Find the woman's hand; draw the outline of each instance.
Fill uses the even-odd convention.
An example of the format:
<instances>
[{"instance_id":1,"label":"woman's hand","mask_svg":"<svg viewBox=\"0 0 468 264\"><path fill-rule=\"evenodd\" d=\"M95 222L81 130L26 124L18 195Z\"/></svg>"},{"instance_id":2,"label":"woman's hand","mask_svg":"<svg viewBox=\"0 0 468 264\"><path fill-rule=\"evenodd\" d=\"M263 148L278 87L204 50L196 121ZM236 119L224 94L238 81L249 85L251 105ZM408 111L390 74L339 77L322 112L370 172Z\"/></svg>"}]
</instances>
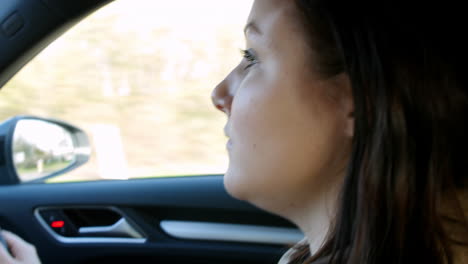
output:
<instances>
[{"instance_id":1,"label":"woman's hand","mask_svg":"<svg viewBox=\"0 0 468 264\"><path fill-rule=\"evenodd\" d=\"M3 230L1 233L9 247L11 255L6 248L0 245L0 264L41 264L35 248L32 244L28 243L18 236L10 232Z\"/></svg>"}]
</instances>

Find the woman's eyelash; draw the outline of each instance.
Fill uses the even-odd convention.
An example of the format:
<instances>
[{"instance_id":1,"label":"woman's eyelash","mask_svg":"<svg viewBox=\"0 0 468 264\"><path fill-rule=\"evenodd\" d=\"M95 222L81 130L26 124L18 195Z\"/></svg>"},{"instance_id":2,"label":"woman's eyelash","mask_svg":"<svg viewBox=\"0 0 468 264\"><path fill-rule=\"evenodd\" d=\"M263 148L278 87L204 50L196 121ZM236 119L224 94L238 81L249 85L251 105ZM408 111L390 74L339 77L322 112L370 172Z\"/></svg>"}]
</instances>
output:
<instances>
[{"instance_id":1,"label":"woman's eyelash","mask_svg":"<svg viewBox=\"0 0 468 264\"><path fill-rule=\"evenodd\" d=\"M251 49L245 50L242 49L241 52L242 56L248 61L249 64L244 68L246 69L254 65L258 62L256 57L252 50Z\"/></svg>"},{"instance_id":2,"label":"woman's eyelash","mask_svg":"<svg viewBox=\"0 0 468 264\"><path fill-rule=\"evenodd\" d=\"M254 61L255 61L255 57L251 50L241 50L241 52L243 56L246 60L251 62Z\"/></svg>"}]
</instances>

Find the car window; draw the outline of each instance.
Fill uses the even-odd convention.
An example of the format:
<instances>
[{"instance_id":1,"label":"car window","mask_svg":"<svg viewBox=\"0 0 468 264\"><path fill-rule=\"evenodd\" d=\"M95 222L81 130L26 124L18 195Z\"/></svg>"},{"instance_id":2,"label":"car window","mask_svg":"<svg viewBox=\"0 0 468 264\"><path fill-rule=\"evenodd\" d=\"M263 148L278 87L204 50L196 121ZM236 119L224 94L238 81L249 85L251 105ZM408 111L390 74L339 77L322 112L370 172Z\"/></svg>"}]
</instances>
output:
<instances>
[{"instance_id":1,"label":"car window","mask_svg":"<svg viewBox=\"0 0 468 264\"><path fill-rule=\"evenodd\" d=\"M184 0L120 0L107 5L84 20L49 46L19 72L0 92L0 118L4 120L12 116L25 114L64 120L85 130L90 138L93 150L90 161L82 167L65 175L54 178L49 182L78 181L106 179L124 179L146 177L206 175L224 173L227 163L225 148L226 141L222 129L226 121L224 116L212 108L210 97L211 90L241 58L239 50L244 47L242 32L252 1Z\"/></svg>"}]
</instances>

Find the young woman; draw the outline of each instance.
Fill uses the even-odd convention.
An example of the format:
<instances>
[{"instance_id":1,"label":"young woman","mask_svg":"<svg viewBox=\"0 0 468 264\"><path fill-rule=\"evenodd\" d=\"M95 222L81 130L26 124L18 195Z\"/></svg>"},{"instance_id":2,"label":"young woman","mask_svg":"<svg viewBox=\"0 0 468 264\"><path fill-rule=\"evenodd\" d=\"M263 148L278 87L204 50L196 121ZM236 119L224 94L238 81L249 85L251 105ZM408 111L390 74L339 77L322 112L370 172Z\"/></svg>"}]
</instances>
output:
<instances>
[{"instance_id":1,"label":"young woman","mask_svg":"<svg viewBox=\"0 0 468 264\"><path fill-rule=\"evenodd\" d=\"M309 0L256 0L245 28L246 48L242 61L213 91L212 98L216 107L226 113L228 121L224 131L230 139L227 145L230 161L225 177L225 187L231 195L289 219L300 227L307 239L293 248L281 259L279 263L368 263L468 263L468 226L467 221L468 201L466 155L468 147L468 88L463 71L468 46L461 35L465 31L460 4L443 2L431 7L429 1L415 7L401 0L362 1ZM33 256L35 251L11 233L4 236L18 256Z\"/></svg>"},{"instance_id":2,"label":"young woman","mask_svg":"<svg viewBox=\"0 0 468 264\"><path fill-rule=\"evenodd\" d=\"M308 240L289 252L280 262L289 263L468 263L467 187L468 111L468 87L464 75L467 45L460 33L465 31L456 3L412 6L406 1L268 0L256 0L245 28L246 48L242 62L215 88L212 96L214 105L229 116L225 132L230 139L228 145L230 164L225 176L225 186L231 195L289 219L298 225Z\"/></svg>"}]
</instances>

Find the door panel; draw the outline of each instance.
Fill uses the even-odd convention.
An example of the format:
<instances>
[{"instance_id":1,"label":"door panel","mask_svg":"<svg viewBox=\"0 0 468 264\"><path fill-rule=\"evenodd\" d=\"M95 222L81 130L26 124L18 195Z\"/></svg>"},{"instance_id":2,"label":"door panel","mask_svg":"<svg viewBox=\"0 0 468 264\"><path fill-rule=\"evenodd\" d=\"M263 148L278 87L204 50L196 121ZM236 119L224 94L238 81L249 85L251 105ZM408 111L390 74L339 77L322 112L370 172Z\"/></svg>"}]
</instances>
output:
<instances>
[{"instance_id":1,"label":"door panel","mask_svg":"<svg viewBox=\"0 0 468 264\"><path fill-rule=\"evenodd\" d=\"M127 259L134 263L275 263L287 247L264 239L260 236L270 235L271 239L281 237L293 243L295 227L286 220L262 211L246 203L233 199L225 192L221 176L200 177L153 179L52 184L26 184L15 186L7 186L0 188L0 199L5 202L0 205L0 226L17 233L35 245L44 263L96 263L106 261ZM52 222L40 221L38 209L59 209L66 213L67 217L56 217L57 221L71 222L79 228L94 227L102 228L111 226L124 216L130 226L142 234L142 238L132 241L122 235L94 234L77 234L66 239L58 239L52 233L51 228L44 228ZM184 237L172 232L172 236L166 233L161 225L161 221L170 221L190 231L193 227L201 240L196 240L198 236ZM239 230L243 231L244 242L226 242ZM105 216L105 212L92 216L99 211L111 210L117 212L117 216ZM205 229L206 237L202 230L217 223L217 229ZM252 243L258 238L263 243ZM224 236L222 227L226 228ZM286 239L292 235L293 240ZM247 236L250 231L253 237Z\"/></svg>"}]
</instances>

